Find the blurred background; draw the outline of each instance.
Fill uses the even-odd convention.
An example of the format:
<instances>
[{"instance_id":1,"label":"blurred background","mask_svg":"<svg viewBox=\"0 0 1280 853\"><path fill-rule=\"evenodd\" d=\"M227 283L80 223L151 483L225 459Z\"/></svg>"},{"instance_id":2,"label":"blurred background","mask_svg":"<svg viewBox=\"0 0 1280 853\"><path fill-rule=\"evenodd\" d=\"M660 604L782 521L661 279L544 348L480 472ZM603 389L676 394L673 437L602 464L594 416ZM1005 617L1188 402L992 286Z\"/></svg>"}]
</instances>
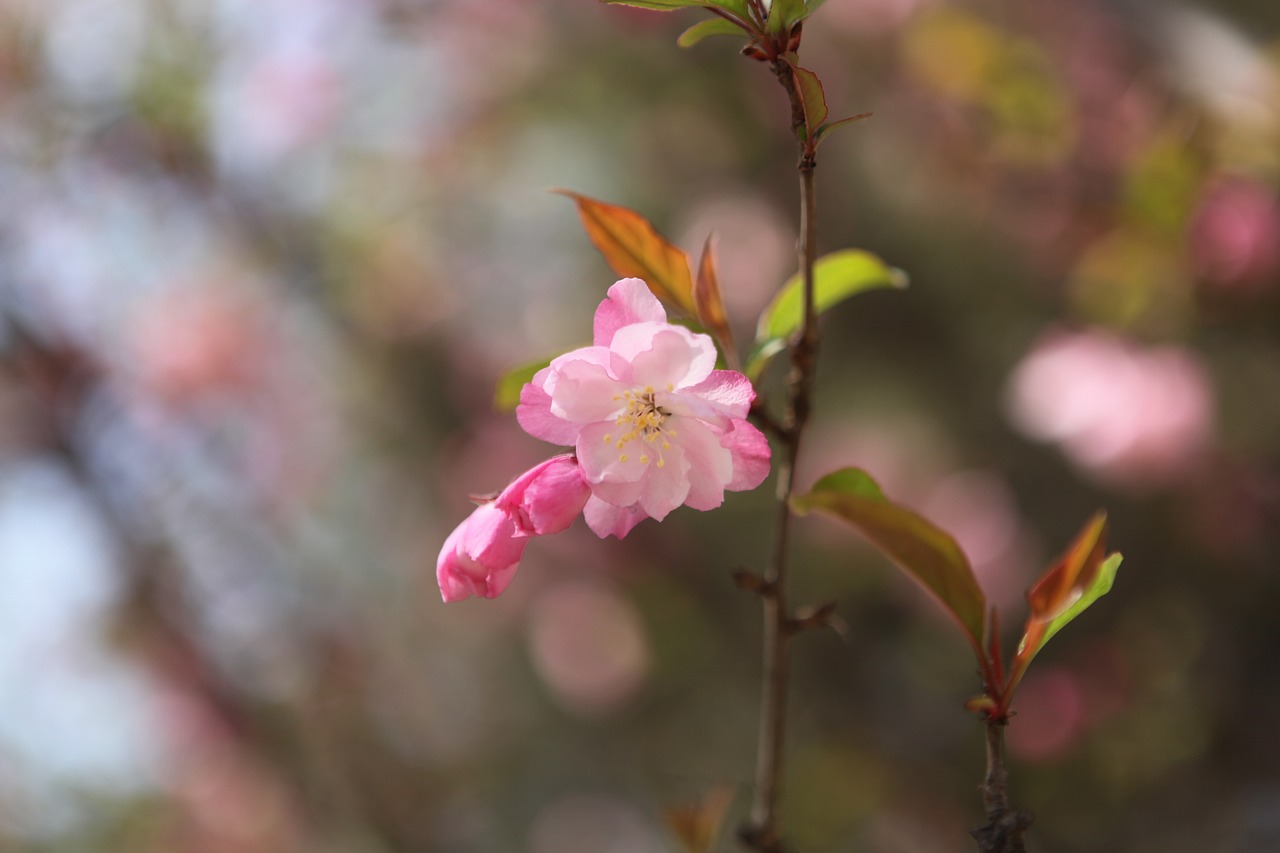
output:
<instances>
[{"instance_id":1,"label":"blurred background","mask_svg":"<svg viewBox=\"0 0 1280 853\"><path fill-rule=\"evenodd\" d=\"M636 208L691 252L716 233L723 287L744 348L761 307L794 266L796 180L783 96L764 66L738 57L727 39L680 51L673 38L699 14L664 15L574 0L2 0L0 33L0 851L652 853L677 849L662 815L727 785L735 825L750 795L759 681L759 604L729 580L768 551L771 483L707 515L684 509L619 541L599 541L582 526L533 542L513 586L498 600L441 605L433 571L438 548L470 503L552 452L491 407L493 383L508 367L588 342L592 310L613 280L556 185ZM1015 804L1035 810L1034 851L1264 851L1280 849L1280 10L1274 1L829 0L807 26L801 58L823 78L833 115L877 113L825 142L818 169L821 248L866 247L911 274L910 290L863 295L827 316L816 409L800 482L852 463L959 537L1011 634L1023 618L1021 593L1100 506L1126 559L1113 592L1047 647L1024 684L1009 734ZM798 638L786 820L797 851L959 851L981 817L982 727L961 705L979 686L960 633L847 529L805 518L798 537L797 600L836 603L848 629Z\"/></svg>"}]
</instances>

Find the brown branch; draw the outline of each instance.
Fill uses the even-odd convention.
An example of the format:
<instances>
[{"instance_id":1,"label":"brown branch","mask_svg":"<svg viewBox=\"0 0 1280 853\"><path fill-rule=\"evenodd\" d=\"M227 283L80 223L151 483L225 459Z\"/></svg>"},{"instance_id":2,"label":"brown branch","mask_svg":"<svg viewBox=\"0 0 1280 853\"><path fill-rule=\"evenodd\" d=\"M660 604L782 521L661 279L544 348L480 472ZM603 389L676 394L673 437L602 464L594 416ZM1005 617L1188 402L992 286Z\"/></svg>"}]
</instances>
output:
<instances>
[{"instance_id":1,"label":"brown branch","mask_svg":"<svg viewBox=\"0 0 1280 853\"><path fill-rule=\"evenodd\" d=\"M763 686L754 798L749 823L738 833L745 846L759 853L784 853L779 806L785 756L785 740L789 683L789 640L798 622L788 610L787 583L792 515L790 500L793 492L795 468L812 405L811 400L818 341L813 292L816 243L815 161L811 147L802 142L799 166L800 188L800 220L799 263L804 284L804 311L802 327L791 345L791 368L788 376L786 406L781 422L774 425L782 449L776 491L775 536L771 558L759 588L764 610L763 643ZM790 101L793 130L804 128L803 105L788 63L779 59L771 66Z\"/></svg>"},{"instance_id":2,"label":"brown branch","mask_svg":"<svg viewBox=\"0 0 1280 853\"><path fill-rule=\"evenodd\" d=\"M1008 721L990 717L986 722L986 739L987 771L981 790L988 824L971 831L970 835L974 838L981 853L1025 853L1023 837L1033 820L1031 812L1014 810L1010 805L1008 793L1008 775L1004 760L1004 729Z\"/></svg>"}]
</instances>

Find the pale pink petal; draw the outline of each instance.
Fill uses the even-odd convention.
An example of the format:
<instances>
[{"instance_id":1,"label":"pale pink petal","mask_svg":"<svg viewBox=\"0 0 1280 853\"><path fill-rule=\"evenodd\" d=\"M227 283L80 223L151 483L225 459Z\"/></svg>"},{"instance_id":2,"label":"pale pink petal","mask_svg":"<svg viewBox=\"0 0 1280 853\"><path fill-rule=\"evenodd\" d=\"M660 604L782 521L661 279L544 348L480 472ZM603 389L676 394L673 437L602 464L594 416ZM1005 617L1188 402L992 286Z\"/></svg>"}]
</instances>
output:
<instances>
[{"instance_id":1,"label":"pale pink petal","mask_svg":"<svg viewBox=\"0 0 1280 853\"><path fill-rule=\"evenodd\" d=\"M690 484L687 497L683 499L690 507L704 511L716 508L723 503L724 490L733 475L732 455L729 450L721 445L719 437L701 423L693 419L681 418L678 422L678 435L675 439L689 464L688 480Z\"/></svg>"},{"instance_id":2,"label":"pale pink petal","mask_svg":"<svg viewBox=\"0 0 1280 853\"><path fill-rule=\"evenodd\" d=\"M546 368L536 374L533 380L522 388L516 415L521 428L534 437L558 445L573 445L581 428L580 424L573 423L551 413L551 398L542 385L550 373L550 369Z\"/></svg>"},{"instance_id":3,"label":"pale pink petal","mask_svg":"<svg viewBox=\"0 0 1280 853\"><path fill-rule=\"evenodd\" d=\"M586 424L614 418L622 410L621 393L629 387L622 383L617 373L627 374L630 368L607 349L598 347L586 347L556 358L551 363L544 387L551 398L550 411L552 415L579 424Z\"/></svg>"},{"instance_id":4,"label":"pale pink petal","mask_svg":"<svg viewBox=\"0 0 1280 853\"><path fill-rule=\"evenodd\" d=\"M746 491L754 489L760 485L769 474L771 459L771 450L768 440L760 430L745 420L735 420L720 438L721 444L731 452L733 475L725 488L730 491Z\"/></svg>"},{"instance_id":5,"label":"pale pink petal","mask_svg":"<svg viewBox=\"0 0 1280 853\"><path fill-rule=\"evenodd\" d=\"M714 415L738 419L745 418L755 397L755 391L750 380L740 372L725 370L715 370L705 379L696 385L682 389L680 396L681 402L689 407L688 411L676 411L681 414L691 414L705 419Z\"/></svg>"},{"instance_id":6,"label":"pale pink petal","mask_svg":"<svg viewBox=\"0 0 1280 853\"><path fill-rule=\"evenodd\" d=\"M671 511L685 502L691 489L690 464L680 446L674 444L668 449L662 450L663 466L651 461L641 483L643 488L639 501L644 511L659 522ZM608 495L602 495L607 501Z\"/></svg>"},{"instance_id":7,"label":"pale pink petal","mask_svg":"<svg viewBox=\"0 0 1280 853\"><path fill-rule=\"evenodd\" d=\"M620 539L625 537L636 525L648 517L638 503L627 507L620 507L609 504L593 496L588 500L583 513L588 527L601 538L613 535Z\"/></svg>"},{"instance_id":8,"label":"pale pink petal","mask_svg":"<svg viewBox=\"0 0 1280 853\"><path fill-rule=\"evenodd\" d=\"M515 525L516 535L524 537L557 533L569 527L581 511L591 492L575 458L568 453L539 464L519 477L500 494L495 502L497 507L510 515Z\"/></svg>"},{"instance_id":9,"label":"pale pink petal","mask_svg":"<svg viewBox=\"0 0 1280 853\"><path fill-rule=\"evenodd\" d=\"M610 287L607 298L599 305L594 320L594 345L599 346L609 346L617 330L627 325L642 322L653 322L664 323L667 319L665 311L643 280L636 278L625 278Z\"/></svg>"},{"instance_id":10,"label":"pale pink petal","mask_svg":"<svg viewBox=\"0 0 1280 853\"><path fill-rule=\"evenodd\" d=\"M577 457L593 494L607 502L622 506L633 504L639 500L643 487L641 482L652 460L643 460L648 445L642 441L631 441L621 449L617 447L619 429L611 421L585 426L579 436L576 448Z\"/></svg>"},{"instance_id":11,"label":"pale pink petal","mask_svg":"<svg viewBox=\"0 0 1280 853\"><path fill-rule=\"evenodd\" d=\"M515 535L515 524L508 515L490 502L479 507L450 534L441 550L437 563L437 578L444 601L452 602L476 595L492 599L507 587L518 566L528 540Z\"/></svg>"},{"instance_id":12,"label":"pale pink petal","mask_svg":"<svg viewBox=\"0 0 1280 853\"><path fill-rule=\"evenodd\" d=\"M707 378L714 368L717 355L714 344L708 336L693 333L683 327L657 323L639 323L624 327L616 333L610 346L610 350L632 365L632 380L638 386L651 386L656 389L681 388L698 384Z\"/></svg>"}]
</instances>

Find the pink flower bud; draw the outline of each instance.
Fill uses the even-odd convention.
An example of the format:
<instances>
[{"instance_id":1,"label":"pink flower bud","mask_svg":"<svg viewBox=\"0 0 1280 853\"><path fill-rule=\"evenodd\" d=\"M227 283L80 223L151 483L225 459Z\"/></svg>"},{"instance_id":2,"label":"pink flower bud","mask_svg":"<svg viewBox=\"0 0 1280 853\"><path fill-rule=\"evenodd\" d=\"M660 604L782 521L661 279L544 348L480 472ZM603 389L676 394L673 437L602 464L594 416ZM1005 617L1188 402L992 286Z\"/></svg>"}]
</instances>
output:
<instances>
[{"instance_id":1,"label":"pink flower bud","mask_svg":"<svg viewBox=\"0 0 1280 853\"><path fill-rule=\"evenodd\" d=\"M563 454L543 462L521 475L498 496L495 505L510 516L515 526L515 535L525 537L558 533L567 528L582 511L590 492L576 459L570 454Z\"/></svg>"},{"instance_id":2,"label":"pink flower bud","mask_svg":"<svg viewBox=\"0 0 1280 853\"><path fill-rule=\"evenodd\" d=\"M437 578L444 602L460 601L474 595L493 599L506 588L515 572L528 541L526 537L517 535L516 525L511 515L491 502L479 507L453 531L444 543L437 562Z\"/></svg>"}]
</instances>

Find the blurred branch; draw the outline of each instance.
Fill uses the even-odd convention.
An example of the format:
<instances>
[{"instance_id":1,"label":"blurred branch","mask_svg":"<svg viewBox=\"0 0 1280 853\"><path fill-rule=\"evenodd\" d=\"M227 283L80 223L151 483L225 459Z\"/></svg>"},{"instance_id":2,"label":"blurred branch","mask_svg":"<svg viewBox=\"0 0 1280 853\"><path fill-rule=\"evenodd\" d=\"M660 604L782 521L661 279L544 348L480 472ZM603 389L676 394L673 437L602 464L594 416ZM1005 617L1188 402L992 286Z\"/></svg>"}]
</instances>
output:
<instances>
[{"instance_id":1,"label":"blurred branch","mask_svg":"<svg viewBox=\"0 0 1280 853\"><path fill-rule=\"evenodd\" d=\"M1004 758L1004 730L1008 720L989 718L986 722L986 744L987 772L981 788L988 823L970 833L983 853L1025 853L1023 835L1033 821L1033 816L1030 812L1014 810L1010 805L1008 793L1008 776Z\"/></svg>"}]
</instances>

